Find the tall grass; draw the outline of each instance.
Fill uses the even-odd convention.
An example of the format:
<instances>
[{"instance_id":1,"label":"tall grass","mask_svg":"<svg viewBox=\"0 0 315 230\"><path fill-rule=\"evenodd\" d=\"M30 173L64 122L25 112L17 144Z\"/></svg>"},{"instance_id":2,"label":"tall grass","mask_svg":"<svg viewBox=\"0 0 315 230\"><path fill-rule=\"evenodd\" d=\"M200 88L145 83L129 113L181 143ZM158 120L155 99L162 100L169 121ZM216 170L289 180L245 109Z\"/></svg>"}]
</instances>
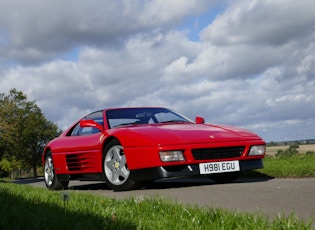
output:
<instances>
[{"instance_id":1,"label":"tall grass","mask_svg":"<svg viewBox=\"0 0 315 230\"><path fill-rule=\"evenodd\" d=\"M209 208L205 209L189 206L167 201L160 198L145 198L141 197L122 200L118 200L90 194L80 193L73 191L52 192L41 188L34 188L30 186L13 184L0 181L0 203L1 207L0 212L1 218L0 225L0 229L77 229L150 229L262 229L311 229L311 223L306 223L299 220L293 215L288 217L277 217L271 222L268 217L261 214L249 214Z\"/></svg>"},{"instance_id":2,"label":"tall grass","mask_svg":"<svg viewBox=\"0 0 315 230\"><path fill-rule=\"evenodd\" d=\"M273 177L315 177L315 154L310 154L288 153L287 152L281 153L276 156L267 156L263 159L264 165L264 169L256 170L259 172L267 175Z\"/></svg>"}]
</instances>

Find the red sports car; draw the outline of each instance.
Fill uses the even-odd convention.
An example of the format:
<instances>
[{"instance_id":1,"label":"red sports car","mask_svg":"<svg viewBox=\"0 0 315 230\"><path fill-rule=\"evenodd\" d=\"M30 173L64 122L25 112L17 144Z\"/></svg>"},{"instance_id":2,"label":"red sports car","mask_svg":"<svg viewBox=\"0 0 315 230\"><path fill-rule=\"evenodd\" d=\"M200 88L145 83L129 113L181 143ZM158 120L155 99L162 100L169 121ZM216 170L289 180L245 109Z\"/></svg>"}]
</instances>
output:
<instances>
[{"instance_id":1,"label":"red sports car","mask_svg":"<svg viewBox=\"0 0 315 230\"><path fill-rule=\"evenodd\" d=\"M231 126L223 125L205 124L203 117L198 117L193 121L169 109L157 107L139 107L137 108L119 108L107 109L94 112L84 117L75 123L58 137L48 143L43 152L42 159L44 165L45 183L48 189L55 190L67 188L69 181L73 179L86 180L104 180L109 187L116 191L135 189L142 183L160 178L199 175L205 175L219 183L231 182L236 179L240 171L263 168L262 158L265 154L265 142L258 136L246 130Z\"/></svg>"}]
</instances>

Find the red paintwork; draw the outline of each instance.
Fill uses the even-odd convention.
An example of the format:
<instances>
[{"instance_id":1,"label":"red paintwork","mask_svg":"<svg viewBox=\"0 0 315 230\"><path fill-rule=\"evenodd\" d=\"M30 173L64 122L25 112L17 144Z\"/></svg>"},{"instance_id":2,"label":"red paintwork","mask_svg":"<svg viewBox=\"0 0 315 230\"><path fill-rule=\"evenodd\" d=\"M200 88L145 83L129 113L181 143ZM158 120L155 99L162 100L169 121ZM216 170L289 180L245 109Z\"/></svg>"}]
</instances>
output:
<instances>
[{"instance_id":1,"label":"red paintwork","mask_svg":"<svg viewBox=\"0 0 315 230\"><path fill-rule=\"evenodd\" d=\"M166 125L155 125L132 127L123 129L123 133L120 140L125 149L124 150L127 160L129 169L134 169L183 164L192 164L196 163L209 162L210 160L198 161L193 159L190 150L193 148L198 148L221 147L245 145L247 148L245 152L247 153L251 145L261 145L265 143L257 136L249 132L239 128L235 128L235 133L230 126L229 130L205 124L168 124ZM186 162L180 162L164 163L160 161L158 152L162 150L185 150ZM262 156L258 157L253 157L244 156L234 159L253 159L262 158ZM211 135L215 138L210 138ZM226 160L224 158L219 160Z\"/></svg>"},{"instance_id":2,"label":"red paintwork","mask_svg":"<svg viewBox=\"0 0 315 230\"><path fill-rule=\"evenodd\" d=\"M265 143L260 137L246 130L232 126L203 124L204 119L199 117L195 123L183 124L185 123L167 124L145 124L133 126L126 126L117 128L109 129L106 121L103 127L99 127L104 131L98 133L85 136L66 136L79 121L75 123L67 130L58 137L47 144L43 154L43 163L48 149L52 152L55 169L55 174L67 174L102 173L102 156L104 146L110 138L115 138L119 140L124 149L128 166L130 170L163 166L186 164L196 164L204 162L219 161L223 161L227 159L205 160L194 160L191 153L191 148L210 148L232 146L245 146L245 150L243 156L227 160L237 160L260 159L265 156L247 156L250 146L255 145L264 145ZM186 161L182 162L173 162L165 163L160 160L158 152L162 150L184 150ZM69 160L75 159L80 161L72 164L66 163L66 155ZM83 121L80 126L92 126L88 121ZM105 112L103 112L105 122L106 120Z\"/></svg>"}]
</instances>

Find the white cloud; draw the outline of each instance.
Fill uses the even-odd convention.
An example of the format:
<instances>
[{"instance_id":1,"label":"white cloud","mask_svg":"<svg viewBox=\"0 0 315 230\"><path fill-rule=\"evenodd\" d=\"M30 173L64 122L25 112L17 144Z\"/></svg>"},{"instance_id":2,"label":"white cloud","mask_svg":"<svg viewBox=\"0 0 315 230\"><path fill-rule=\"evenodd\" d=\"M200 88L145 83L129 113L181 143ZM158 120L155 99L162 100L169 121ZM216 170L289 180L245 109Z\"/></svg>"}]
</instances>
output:
<instances>
[{"instance_id":1,"label":"white cloud","mask_svg":"<svg viewBox=\"0 0 315 230\"><path fill-rule=\"evenodd\" d=\"M23 91L31 100L35 100L48 118L64 128L88 112L105 107L132 106L165 106L176 110L192 118L197 115L204 116L209 123L227 123L244 127L256 132L268 141L314 138L315 118L315 94L315 26L314 5L309 1L290 2L281 0L267 1L247 1L227 2L227 7L217 12L216 17L209 15L210 21L200 34L201 41L191 41L188 37L187 29L181 30L176 29L186 17L202 15L206 12L217 2L203 1L139 1L69 1L65 3L33 0L26 3L16 0L5 0L0 9L0 92L6 93L12 88Z\"/></svg>"},{"instance_id":2,"label":"white cloud","mask_svg":"<svg viewBox=\"0 0 315 230\"><path fill-rule=\"evenodd\" d=\"M12 60L26 64L32 64L49 60L52 58L69 51L75 46L88 45L96 46L100 47L106 45L113 46L117 46L126 39L131 36L141 33L151 33L152 30L166 30L177 24L187 15L197 14L205 10L212 4L205 0L199 0L163 1L158 0L150 1L133 0L131 1L73 0L65 2L59 2L51 0L42 1L36 0L25 1L13 0L5 0L1 2L0 15L0 27L4 28L0 32L0 40L6 41L6 45L0 49L0 53L5 55Z\"/></svg>"},{"instance_id":3,"label":"white cloud","mask_svg":"<svg viewBox=\"0 0 315 230\"><path fill-rule=\"evenodd\" d=\"M296 41L313 33L315 28L315 17L314 19L315 6L312 0L304 0L292 2L289 2L285 0L270 0L262 1L254 0L250 1L242 0L241 1L233 2L231 4L224 13L220 15L203 31L201 35L203 39L214 43L220 45L250 44L280 46L291 41Z\"/></svg>"}]
</instances>

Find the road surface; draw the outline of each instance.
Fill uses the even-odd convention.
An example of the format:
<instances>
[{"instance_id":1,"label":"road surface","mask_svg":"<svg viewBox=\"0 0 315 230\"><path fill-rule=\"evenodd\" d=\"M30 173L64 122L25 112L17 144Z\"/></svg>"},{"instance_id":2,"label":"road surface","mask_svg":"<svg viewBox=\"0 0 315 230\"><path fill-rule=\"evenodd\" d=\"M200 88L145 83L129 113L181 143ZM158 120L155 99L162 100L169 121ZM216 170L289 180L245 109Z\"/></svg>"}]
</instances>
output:
<instances>
[{"instance_id":1,"label":"road surface","mask_svg":"<svg viewBox=\"0 0 315 230\"><path fill-rule=\"evenodd\" d=\"M186 204L195 205L202 207L209 207L220 208L237 211L254 213L261 212L267 215L272 219L280 214L287 216L293 212L300 218L306 221L313 220L313 225L315 228L315 178L291 178L285 179L273 178L242 178L233 183L227 184L215 184L209 179L205 177L196 177L194 178L181 178L160 180L149 183L143 188L138 190L123 192L114 192L107 187L105 183L99 182L92 182L70 181L69 188L71 190L94 193L108 197L122 199L133 197L142 198L152 196L156 196ZM19 183L29 184L38 187L45 187L42 177L37 179L28 179L20 180Z\"/></svg>"}]
</instances>

